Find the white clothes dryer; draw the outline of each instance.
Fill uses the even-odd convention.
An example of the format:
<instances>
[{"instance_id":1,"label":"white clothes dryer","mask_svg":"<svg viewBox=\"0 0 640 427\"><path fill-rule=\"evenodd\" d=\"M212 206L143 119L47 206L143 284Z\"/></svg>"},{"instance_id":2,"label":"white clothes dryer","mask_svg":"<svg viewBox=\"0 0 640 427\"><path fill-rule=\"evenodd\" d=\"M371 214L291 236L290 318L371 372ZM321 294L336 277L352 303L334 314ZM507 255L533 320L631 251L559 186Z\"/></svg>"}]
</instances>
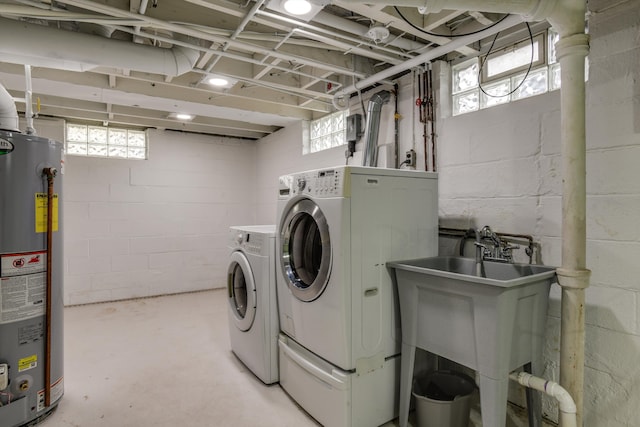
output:
<instances>
[{"instance_id":1,"label":"white clothes dryer","mask_svg":"<svg viewBox=\"0 0 640 427\"><path fill-rule=\"evenodd\" d=\"M227 277L229 329L231 348L238 358L261 380L268 385L279 381L277 336L279 331L275 275L275 224L265 226L235 226L230 228L229 235L230 258Z\"/></svg>"},{"instance_id":2,"label":"white clothes dryer","mask_svg":"<svg viewBox=\"0 0 640 427\"><path fill-rule=\"evenodd\" d=\"M327 426L373 426L385 423L397 415L397 389L401 335L396 291L386 265L386 261L424 257L437 255L438 210L437 205L437 173L365 167L340 166L332 168L303 172L281 177L278 207L277 260L277 287L281 331L285 334L279 341L281 386L318 421Z\"/></svg>"}]
</instances>

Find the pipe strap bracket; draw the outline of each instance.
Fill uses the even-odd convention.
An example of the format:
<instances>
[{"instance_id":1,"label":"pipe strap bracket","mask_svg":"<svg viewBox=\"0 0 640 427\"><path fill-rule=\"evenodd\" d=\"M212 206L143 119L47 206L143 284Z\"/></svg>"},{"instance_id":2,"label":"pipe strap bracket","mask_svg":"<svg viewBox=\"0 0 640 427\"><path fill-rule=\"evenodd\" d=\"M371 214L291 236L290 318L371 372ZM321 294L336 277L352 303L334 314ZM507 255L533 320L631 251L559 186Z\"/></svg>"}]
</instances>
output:
<instances>
[{"instance_id":1,"label":"pipe strap bracket","mask_svg":"<svg viewBox=\"0 0 640 427\"><path fill-rule=\"evenodd\" d=\"M558 278L558 283L561 287L565 288L580 289L586 289L589 285L589 280L591 275L591 271L587 269L576 270L574 269L567 269L562 267L556 269L556 273Z\"/></svg>"},{"instance_id":2,"label":"pipe strap bracket","mask_svg":"<svg viewBox=\"0 0 640 427\"><path fill-rule=\"evenodd\" d=\"M575 56L579 55L583 57L587 56L589 52L589 35L583 33L581 34L575 34L562 38L556 43L557 59L559 60L566 56Z\"/></svg>"}]
</instances>

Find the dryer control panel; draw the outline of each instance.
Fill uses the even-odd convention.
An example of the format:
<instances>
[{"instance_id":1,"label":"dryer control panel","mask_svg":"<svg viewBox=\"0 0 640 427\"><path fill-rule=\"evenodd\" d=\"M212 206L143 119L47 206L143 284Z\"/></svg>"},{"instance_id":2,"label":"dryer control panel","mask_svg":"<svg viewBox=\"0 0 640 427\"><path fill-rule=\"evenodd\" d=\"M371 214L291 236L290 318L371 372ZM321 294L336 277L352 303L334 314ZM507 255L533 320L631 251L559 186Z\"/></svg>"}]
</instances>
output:
<instances>
[{"instance_id":1,"label":"dryer control panel","mask_svg":"<svg viewBox=\"0 0 640 427\"><path fill-rule=\"evenodd\" d=\"M292 176L290 191L291 195L307 195L320 198L325 197L341 197L344 193L344 168L329 169L317 170L299 173Z\"/></svg>"},{"instance_id":2,"label":"dryer control panel","mask_svg":"<svg viewBox=\"0 0 640 427\"><path fill-rule=\"evenodd\" d=\"M235 226L230 228L229 235L229 247L235 250L243 250L245 253L259 255L268 255L269 248L268 240L275 238L273 233L260 230L261 226Z\"/></svg>"}]
</instances>

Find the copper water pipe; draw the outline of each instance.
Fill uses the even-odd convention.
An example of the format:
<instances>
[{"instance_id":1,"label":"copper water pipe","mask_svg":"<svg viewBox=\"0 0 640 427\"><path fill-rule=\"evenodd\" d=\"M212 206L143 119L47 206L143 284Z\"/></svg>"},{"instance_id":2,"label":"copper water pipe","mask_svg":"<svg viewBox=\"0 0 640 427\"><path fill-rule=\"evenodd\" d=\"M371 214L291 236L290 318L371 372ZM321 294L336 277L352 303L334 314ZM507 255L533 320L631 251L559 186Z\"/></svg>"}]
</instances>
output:
<instances>
[{"instance_id":1,"label":"copper water pipe","mask_svg":"<svg viewBox=\"0 0 640 427\"><path fill-rule=\"evenodd\" d=\"M47 246L46 269L46 307L45 312L46 334L45 372L45 407L49 407L51 403L51 331L52 291L52 251L53 229L53 210L54 188L54 179L57 173L56 168L43 168L43 173L47 178Z\"/></svg>"}]
</instances>

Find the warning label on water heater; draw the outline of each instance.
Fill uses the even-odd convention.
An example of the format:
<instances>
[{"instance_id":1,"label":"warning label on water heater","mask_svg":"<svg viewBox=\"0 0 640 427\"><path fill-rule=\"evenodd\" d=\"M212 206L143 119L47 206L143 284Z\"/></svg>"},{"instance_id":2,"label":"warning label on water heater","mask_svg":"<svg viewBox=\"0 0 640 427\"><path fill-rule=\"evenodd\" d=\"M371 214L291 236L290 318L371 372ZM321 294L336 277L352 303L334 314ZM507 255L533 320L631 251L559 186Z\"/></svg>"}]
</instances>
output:
<instances>
[{"instance_id":1,"label":"warning label on water heater","mask_svg":"<svg viewBox=\"0 0 640 427\"><path fill-rule=\"evenodd\" d=\"M11 323L44 315L45 311L45 287L46 281L45 272L40 273L11 277L4 277L0 278L0 324Z\"/></svg>"},{"instance_id":2,"label":"warning label on water heater","mask_svg":"<svg viewBox=\"0 0 640 427\"><path fill-rule=\"evenodd\" d=\"M35 193L35 233L42 233L47 232L47 226L48 198L47 193ZM59 214L58 213L58 194L53 194L52 213L52 231L54 232L58 231Z\"/></svg>"},{"instance_id":3,"label":"warning label on water heater","mask_svg":"<svg viewBox=\"0 0 640 427\"><path fill-rule=\"evenodd\" d=\"M28 252L16 254L5 254L0 256L0 277L9 277L42 272L46 270L46 251L40 251L36 252Z\"/></svg>"}]
</instances>

